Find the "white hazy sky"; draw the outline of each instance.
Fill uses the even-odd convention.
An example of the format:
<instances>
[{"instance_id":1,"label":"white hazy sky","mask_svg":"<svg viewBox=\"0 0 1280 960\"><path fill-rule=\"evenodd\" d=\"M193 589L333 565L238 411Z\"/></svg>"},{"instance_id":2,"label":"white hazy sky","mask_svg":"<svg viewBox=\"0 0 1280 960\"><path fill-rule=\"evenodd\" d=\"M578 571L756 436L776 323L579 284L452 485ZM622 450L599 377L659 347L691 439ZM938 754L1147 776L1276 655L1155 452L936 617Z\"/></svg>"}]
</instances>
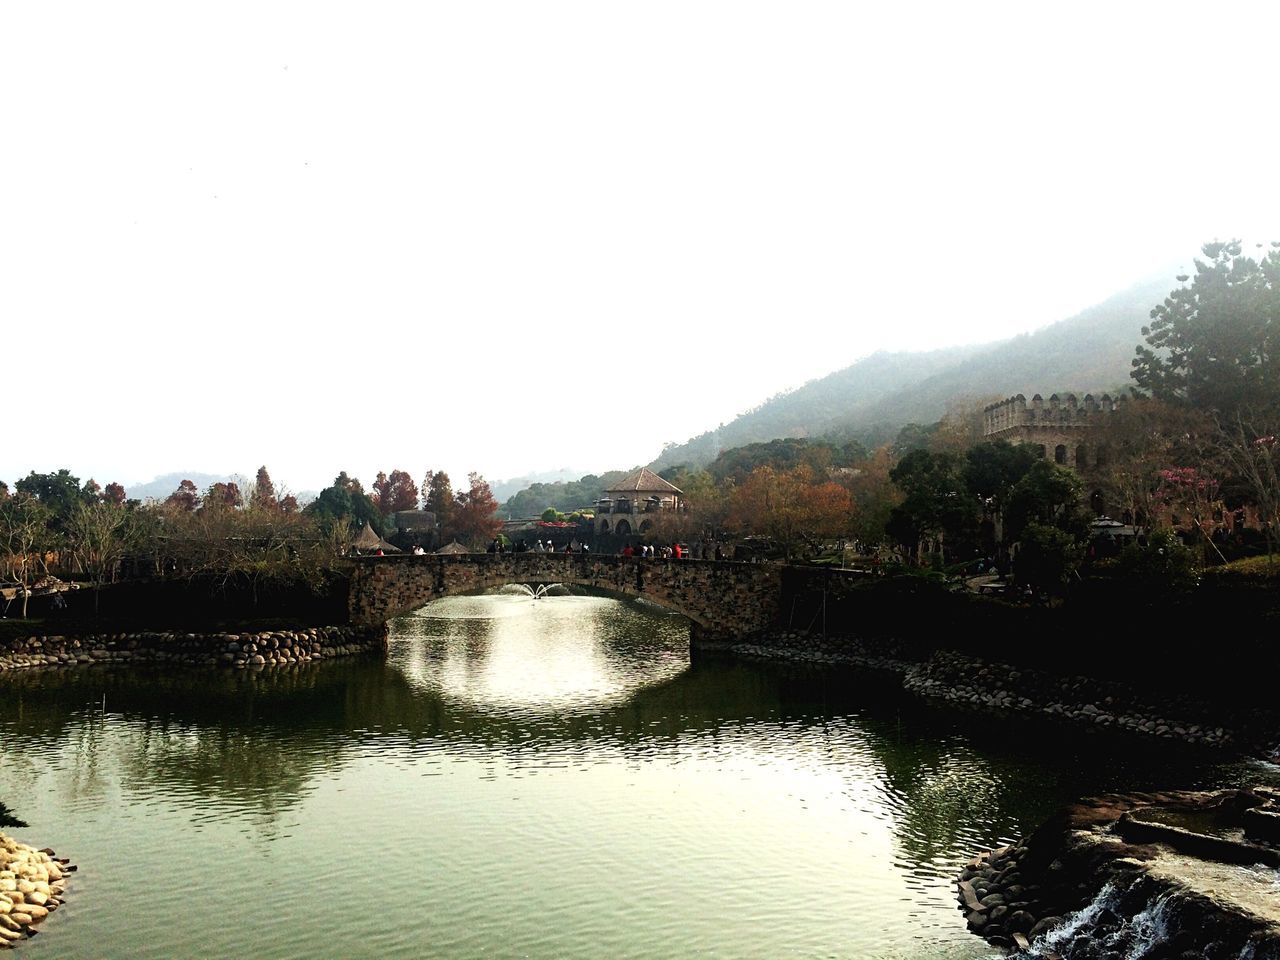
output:
<instances>
[{"instance_id":1,"label":"white hazy sky","mask_svg":"<svg viewBox=\"0 0 1280 960\"><path fill-rule=\"evenodd\" d=\"M369 482L378 469L482 471L490 480L564 465L590 471L633 466L777 393L880 349L918 349L1000 338L1060 319L1218 237L1278 238L1276 78L1280 4L726 2L164 3L7 3L0 7L0 316L5 407L0 479L67 466L80 476L134 483L167 471L270 472L293 490L321 487L343 468Z\"/></svg>"}]
</instances>

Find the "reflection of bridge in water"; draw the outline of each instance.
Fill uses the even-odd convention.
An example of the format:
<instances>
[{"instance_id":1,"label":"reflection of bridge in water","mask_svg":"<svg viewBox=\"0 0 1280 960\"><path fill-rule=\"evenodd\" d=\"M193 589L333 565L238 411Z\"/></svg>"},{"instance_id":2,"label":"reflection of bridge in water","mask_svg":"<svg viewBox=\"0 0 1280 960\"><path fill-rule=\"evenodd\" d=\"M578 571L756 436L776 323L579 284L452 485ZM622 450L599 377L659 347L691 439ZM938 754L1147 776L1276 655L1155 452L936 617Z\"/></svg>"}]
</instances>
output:
<instances>
[{"instance_id":1,"label":"reflection of bridge in water","mask_svg":"<svg viewBox=\"0 0 1280 960\"><path fill-rule=\"evenodd\" d=\"M853 571L813 571L770 564L692 560L670 560L585 554L523 554L484 554L366 557L357 560L349 597L350 618L356 624L375 625L404 614L442 597L479 592L508 584L523 583L536 590L538 585L555 583L588 586L626 596L641 597L687 617L692 623L691 642L732 640L773 625L781 608L784 583L803 590L825 589L835 581L845 586L865 576Z\"/></svg>"}]
</instances>

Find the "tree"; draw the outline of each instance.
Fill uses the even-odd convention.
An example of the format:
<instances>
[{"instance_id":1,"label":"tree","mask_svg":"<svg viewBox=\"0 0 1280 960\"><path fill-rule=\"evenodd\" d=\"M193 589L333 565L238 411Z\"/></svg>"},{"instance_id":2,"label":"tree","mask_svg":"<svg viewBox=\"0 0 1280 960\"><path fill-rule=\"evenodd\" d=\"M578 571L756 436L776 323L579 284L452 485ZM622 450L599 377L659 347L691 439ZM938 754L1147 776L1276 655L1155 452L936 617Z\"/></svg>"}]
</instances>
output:
<instances>
[{"instance_id":1,"label":"tree","mask_svg":"<svg viewBox=\"0 0 1280 960\"><path fill-rule=\"evenodd\" d=\"M349 477L345 471L341 471L335 479L333 486L343 489L352 494L364 494L363 487L358 479Z\"/></svg>"},{"instance_id":2,"label":"tree","mask_svg":"<svg viewBox=\"0 0 1280 960\"><path fill-rule=\"evenodd\" d=\"M279 508L276 490L265 465L259 468L252 488L250 492L249 503L251 508L263 510L275 510Z\"/></svg>"},{"instance_id":3,"label":"tree","mask_svg":"<svg viewBox=\"0 0 1280 960\"><path fill-rule=\"evenodd\" d=\"M118 564L131 547L133 538L132 513L105 502L77 504L67 525L67 532L73 549L94 587L94 612L98 613L100 588L106 583L114 581Z\"/></svg>"},{"instance_id":4,"label":"tree","mask_svg":"<svg viewBox=\"0 0 1280 960\"><path fill-rule=\"evenodd\" d=\"M102 494L102 502L118 507L123 506L126 500L126 491L124 487L117 482L107 483Z\"/></svg>"},{"instance_id":5,"label":"tree","mask_svg":"<svg viewBox=\"0 0 1280 960\"><path fill-rule=\"evenodd\" d=\"M973 535L977 517L977 502L967 491L960 469L961 459L952 453L932 453L923 449L916 449L906 454L890 472L890 478L904 493L903 501L892 510L886 531L905 546L914 547L919 554L934 545L945 563L945 545L948 539L962 542Z\"/></svg>"},{"instance_id":6,"label":"tree","mask_svg":"<svg viewBox=\"0 0 1280 960\"><path fill-rule=\"evenodd\" d=\"M1069 533L1053 525L1036 522L1031 522L1022 529L1019 549L1014 566L1015 577L1017 581L1039 589L1057 590L1062 588L1079 567L1084 555L1083 544Z\"/></svg>"},{"instance_id":7,"label":"tree","mask_svg":"<svg viewBox=\"0 0 1280 960\"><path fill-rule=\"evenodd\" d=\"M1107 500L1138 525L1154 523L1159 507L1160 470L1179 460L1185 461L1193 457L1194 440L1211 432L1211 425L1205 415L1193 409L1148 397L1135 397L1122 404L1102 421L1098 438L1102 462L1098 471Z\"/></svg>"},{"instance_id":8,"label":"tree","mask_svg":"<svg viewBox=\"0 0 1280 960\"><path fill-rule=\"evenodd\" d=\"M1268 556L1277 551L1277 537L1280 533L1280 410L1267 411L1243 410L1237 412L1234 418L1222 424L1222 438L1221 451L1224 461L1244 483L1256 505L1266 531Z\"/></svg>"},{"instance_id":9,"label":"tree","mask_svg":"<svg viewBox=\"0 0 1280 960\"><path fill-rule=\"evenodd\" d=\"M225 483L215 483L209 485L209 489L204 492L204 502L201 507L202 510L236 510L244 506L244 497L240 492L240 485L233 480L229 480Z\"/></svg>"},{"instance_id":10,"label":"tree","mask_svg":"<svg viewBox=\"0 0 1280 960\"><path fill-rule=\"evenodd\" d=\"M901 504L903 496L899 488L892 482L891 473L894 466L894 458L890 444L882 444L860 466L857 472L847 480L847 485L857 507L850 532L867 547L879 546L885 539L887 528L895 508Z\"/></svg>"},{"instance_id":11,"label":"tree","mask_svg":"<svg viewBox=\"0 0 1280 960\"><path fill-rule=\"evenodd\" d=\"M225 496L218 496L196 512L175 511L167 519L168 547L186 573L202 577L216 587L226 588L241 583L251 588L255 602L264 588L276 585L301 584L319 590L336 558L334 536L325 536L315 515L289 514L278 511L232 509ZM345 520L334 525L346 531Z\"/></svg>"},{"instance_id":12,"label":"tree","mask_svg":"<svg viewBox=\"0 0 1280 960\"><path fill-rule=\"evenodd\" d=\"M750 443L723 451L706 469L718 481L732 480L736 484L741 484L756 468L767 465L782 473L806 464L816 474L825 473L833 461L834 448L830 444L810 441L802 438L784 438L763 442Z\"/></svg>"},{"instance_id":13,"label":"tree","mask_svg":"<svg viewBox=\"0 0 1280 960\"><path fill-rule=\"evenodd\" d=\"M184 479L170 496L164 501L165 505L181 512L193 512L200 506L200 497L194 482L188 479Z\"/></svg>"},{"instance_id":14,"label":"tree","mask_svg":"<svg viewBox=\"0 0 1280 960\"><path fill-rule=\"evenodd\" d=\"M966 451L962 476L970 495L981 505L985 516L992 521L996 545L1003 545L1005 515L1014 487L1027 474L1038 458L1031 446L1026 444L1014 445L1002 440L977 444Z\"/></svg>"},{"instance_id":15,"label":"tree","mask_svg":"<svg viewBox=\"0 0 1280 960\"><path fill-rule=\"evenodd\" d=\"M442 539L453 534L452 523L454 508L454 496L448 474L442 471L428 471L424 478L423 485L425 500L425 509L435 515L437 529L441 532Z\"/></svg>"},{"instance_id":16,"label":"tree","mask_svg":"<svg viewBox=\"0 0 1280 960\"><path fill-rule=\"evenodd\" d=\"M1280 244L1273 243L1269 252L1258 262L1242 254L1240 240L1207 244L1201 249L1208 261L1196 259L1194 279L1171 292L1151 313L1152 323L1142 330L1147 346L1138 346L1131 375L1140 389L1161 400L1184 403L1228 416L1243 407L1273 407L1280 401Z\"/></svg>"},{"instance_id":17,"label":"tree","mask_svg":"<svg viewBox=\"0 0 1280 960\"><path fill-rule=\"evenodd\" d=\"M1154 531L1144 543L1131 543L1122 550L1116 564L1116 573L1145 597L1156 597L1187 591L1199 583L1199 571L1195 555L1172 530Z\"/></svg>"},{"instance_id":18,"label":"tree","mask_svg":"<svg viewBox=\"0 0 1280 960\"><path fill-rule=\"evenodd\" d=\"M456 539L473 547L482 546L494 537L501 528L502 522L497 515L497 504L488 484L480 474L473 472L468 475L469 487L466 492L458 494L451 518L451 533Z\"/></svg>"},{"instance_id":19,"label":"tree","mask_svg":"<svg viewBox=\"0 0 1280 960\"><path fill-rule=\"evenodd\" d=\"M786 557L791 557L802 542L814 542L847 534L852 520L853 501L847 490L834 482L815 483L813 469L805 464L783 472L767 464L754 469L730 494L729 522L753 533L769 537L783 552Z\"/></svg>"},{"instance_id":20,"label":"tree","mask_svg":"<svg viewBox=\"0 0 1280 960\"><path fill-rule=\"evenodd\" d=\"M21 585L23 598L21 616L26 619L30 586L37 574L45 569L45 546L51 536L49 522L52 514L48 506L35 496L22 490L0 501L0 560L6 571L6 578L17 581Z\"/></svg>"},{"instance_id":21,"label":"tree","mask_svg":"<svg viewBox=\"0 0 1280 960\"><path fill-rule=\"evenodd\" d=\"M660 511L658 515L659 524L663 529L663 536L678 540L705 538L719 539L729 513L729 495L736 485L731 478L719 484L709 471L688 469L680 466L664 478L683 491L681 501L682 509L678 511Z\"/></svg>"},{"instance_id":22,"label":"tree","mask_svg":"<svg viewBox=\"0 0 1280 960\"><path fill-rule=\"evenodd\" d=\"M380 536L385 532L383 517L369 497L365 495L359 481L349 477L344 471L337 476L331 486L324 489L302 512L306 516L313 518L320 524L322 532L331 535L345 527L353 525L358 529L368 522Z\"/></svg>"},{"instance_id":23,"label":"tree","mask_svg":"<svg viewBox=\"0 0 1280 960\"><path fill-rule=\"evenodd\" d=\"M912 422L902 427L899 431L893 444L893 453L900 457L904 457L911 452L928 449L933 434L938 427L938 423L928 425Z\"/></svg>"},{"instance_id":24,"label":"tree","mask_svg":"<svg viewBox=\"0 0 1280 960\"><path fill-rule=\"evenodd\" d=\"M36 497L49 511L51 527L59 530L76 504L83 501L85 496L78 479L64 468L55 473L37 474L33 471L26 477L16 482L16 491Z\"/></svg>"},{"instance_id":25,"label":"tree","mask_svg":"<svg viewBox=\"0 0 1280 960\"><path fill-rule=\"evenodd\" d=\"M1072 471L1045 460L1037 460L1011 491L1008 513L1007 534L1010 540L1020 540L1024 531L1033 523L1056 528L1082 542L1087 533L1088 521L1084 508L1082 482Z\"/></svg>"},{"instance_id":26,"label":"tree","mask_svg":"<svg viewBox=\"0 0 1280 960\"><path fill-rule=\"evenodd\" d=\"M372 501L384 517L400 511L417 510L419 491L408 472L394 468L389 477L380 471L373 485Z\"/></svg>"},{"instance_id":27,"label":"tree","mask_svg":"<svg viewBox=\"0 0 1280 960\"><path fill-rule=\"evenodd\" d=\"M1215 506L1219 499L1218 494L1220 483L1218 479L1194 467L1168 467L1159 471L1160 485L1156 494L1165 505L1190 517L1192 523L1202 534L1206 542L1224 563L1225 558L1212 539L1210 532L1205 528L1205 519L1211 519Z\"/></svg>"},{"instance_id":28,"label":"tree","mask_svg":"<svg viewBox=\"0 0 1280 960\"><path fill-rule=\"evenodd\" d=\"M927 442L927 448L936 453L947 452L962 456L970 448L981 441L984 434L984 410L991 402L998 401L1001 397L990 396L980 399L969 397L948 402L947 411L943 418L931 427Z\"/></svg>"}]
</instances>

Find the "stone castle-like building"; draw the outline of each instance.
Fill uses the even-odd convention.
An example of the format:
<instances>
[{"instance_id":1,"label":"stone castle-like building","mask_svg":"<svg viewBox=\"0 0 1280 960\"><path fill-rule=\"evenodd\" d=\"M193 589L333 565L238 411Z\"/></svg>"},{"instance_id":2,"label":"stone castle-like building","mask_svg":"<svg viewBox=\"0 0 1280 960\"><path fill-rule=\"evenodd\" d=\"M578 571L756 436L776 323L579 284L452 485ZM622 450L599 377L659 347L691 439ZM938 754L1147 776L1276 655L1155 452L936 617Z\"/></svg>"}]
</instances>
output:
<instances>
[{"instance_id":1,"label":"stone castle-like building","mask_svg":"<svg viewBox=\"0 0 1280 960\"><path fill-rule=\"evenodd\" d=\"M1002 439L1017 444L1034 444L1043 458L1051 457L1055 463L1082 471L1100 465L1103 453L1093 434L1102 418L1113 412L1124 402L1124 398L1104 393L1099 398L1087 393L1082 400L1071 393L1060 395L1055 393L1047 401L1037 394L1029 401L1021 394L988 406L984 410L983 439L992 440Z\"/></svg>"}]
</instances>

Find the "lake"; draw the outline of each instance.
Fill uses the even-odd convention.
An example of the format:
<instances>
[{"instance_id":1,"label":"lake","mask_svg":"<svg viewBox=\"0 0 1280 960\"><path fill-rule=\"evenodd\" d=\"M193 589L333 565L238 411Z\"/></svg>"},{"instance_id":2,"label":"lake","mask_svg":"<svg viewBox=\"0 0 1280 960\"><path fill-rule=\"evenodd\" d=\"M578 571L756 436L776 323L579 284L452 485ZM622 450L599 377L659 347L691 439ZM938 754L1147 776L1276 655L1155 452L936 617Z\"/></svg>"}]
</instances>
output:
<instances>
[{"instance_id":1,"label":"lake","mask_svg":"<svg viewBox=\"0 0 1280 960\"><path fill-rule=\"evenodd\" d=\"M0 796L31 828L7 832L77 862L67 903L21 951L30 958L314 957L565 958L976 958L993 951L967 932L954 902L953 874L976 850L1012 841L1065 802L1097 791L1241 785L1275 777L1253 764L1107 735L931 708L903 695L893 677L716 657L690 659L687 621L641 603L588 595L534 598L510 588L502 594L444 599L393 623L387 659L359 658L256 671L100 667L0 675Z\"/></svg>"}]
</instances>

